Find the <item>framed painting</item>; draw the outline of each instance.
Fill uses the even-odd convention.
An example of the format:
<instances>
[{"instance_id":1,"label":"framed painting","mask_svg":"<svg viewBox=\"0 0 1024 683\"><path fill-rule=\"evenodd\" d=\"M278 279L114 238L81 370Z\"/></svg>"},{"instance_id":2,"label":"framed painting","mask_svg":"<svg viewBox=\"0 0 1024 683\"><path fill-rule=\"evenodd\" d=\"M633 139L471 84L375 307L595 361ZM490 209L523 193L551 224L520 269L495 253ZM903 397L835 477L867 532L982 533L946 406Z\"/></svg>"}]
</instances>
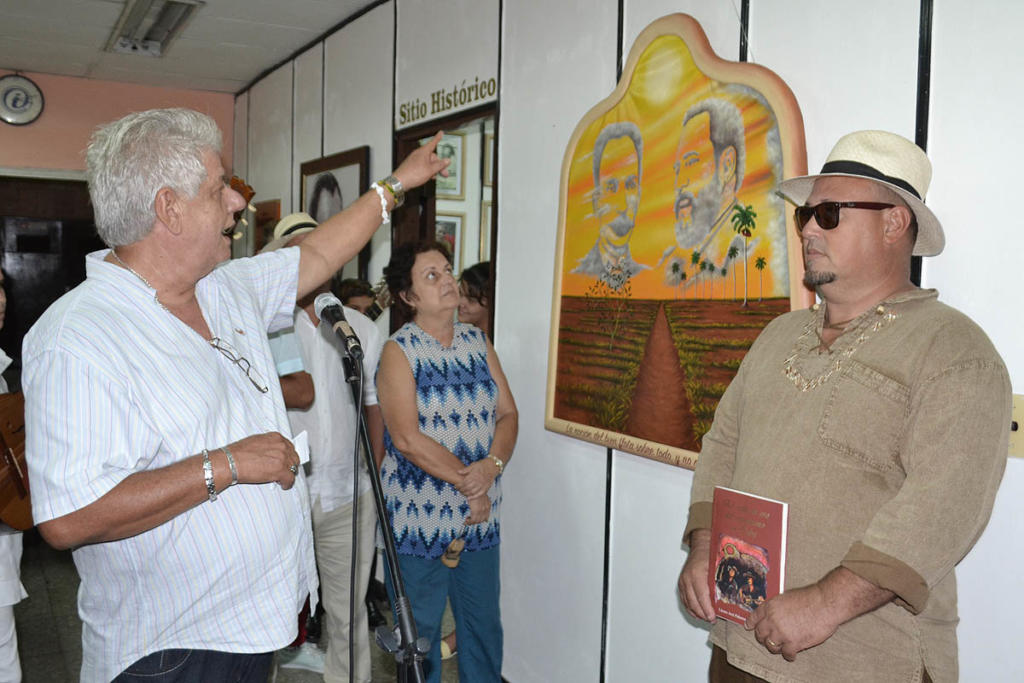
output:
<instances>
[{"instance_id":1,"label":"framed painting","mask_svg":"<svg viewBox=\"0 0 1024 683\"><path fill-rule=\"evenodd\" d=\"M305 162L300 165L300 195L299 210L307 212L316 221L320 222L339 212L369 190L369 146L363 146ZM358 277L366 280L371 246L367 244L359 254L357 268Z\"/></svg>"},{"instance_id":2,"label":"framed painting","mask_svg":"<svg viewBox=\"0 0 1024 683\"><path fill-rule=\"evenodd\" d=\"M678 13L656 20L636 38L617 88L579 121L563 156L545 416L549 430L691 469L720 399L757 334L775 315L811 304L811 293L803 287L799 244L787 238L792 218L775 192L781 180L807 171L802 117L792 92L778 76L760 65L725 61L714 54L697 20Z\"/></svg>"},{"instance_id":3,"label":"framed painting","mask_svg":"<svg viewBox=\"0 0 1024 683\"><path fill-rule=\"evenodd\" d=\"M443 159L451 159L448 169L449 177L436 176L436 197L440 199L461 200L465 199L465 185L464 181L465 161L465 135L461 133L445 133L439 142L436 149L438 156Z\"/></svg>"},{"instance_id":4,"label":"framed painting","mask_svg":"<svg viewBox=\"0 0 1024 683\"><path fill-rule=\"evenodd\" d=\"M435 219L435 238L448 246L452 259L453 272L458 276L463 266L462 251L464 240L465 213L451 213L437 212Z\"/></svg>"}]
</instances>

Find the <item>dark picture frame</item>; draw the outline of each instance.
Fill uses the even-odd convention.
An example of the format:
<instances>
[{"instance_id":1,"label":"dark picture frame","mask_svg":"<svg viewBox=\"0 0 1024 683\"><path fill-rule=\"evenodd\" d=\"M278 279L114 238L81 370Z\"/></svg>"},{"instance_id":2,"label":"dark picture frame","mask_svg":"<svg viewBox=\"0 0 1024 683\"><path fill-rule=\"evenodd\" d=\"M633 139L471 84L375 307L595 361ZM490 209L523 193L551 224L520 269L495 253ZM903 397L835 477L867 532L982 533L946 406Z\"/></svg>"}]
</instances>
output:
<instances>
[{"instance_id":1,"label":"dark picture frame","mask_svg":"<svg viewBox=\"0 0 1024 683\"><path fill-rule=\"evenodd\" d=\"M317 221L321 221L343 209L369 190L369 163L370 147L366 145L305 162L300 165L300 195L299 210L307 212ZM358 255L358 277L367 281L371 248L369 242Z\"/></svg>"}]
</instances>

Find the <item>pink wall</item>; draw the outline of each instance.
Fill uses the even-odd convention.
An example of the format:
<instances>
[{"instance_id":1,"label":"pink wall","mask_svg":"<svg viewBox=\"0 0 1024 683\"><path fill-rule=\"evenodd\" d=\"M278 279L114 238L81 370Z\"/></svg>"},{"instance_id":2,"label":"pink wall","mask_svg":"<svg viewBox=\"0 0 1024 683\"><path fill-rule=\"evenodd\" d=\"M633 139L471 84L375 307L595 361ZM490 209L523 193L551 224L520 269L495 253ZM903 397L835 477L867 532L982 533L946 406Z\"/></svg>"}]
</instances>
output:
<instances>
[{"instance_id":1,"label":"pink wall","mask_svg":"<svg viewBox=\"0 0 1024 683\"><path fill-rule=\"evenodd\" d=\"M134 111L165 107L187 107L206 113L215 119L223 134L223 157L226 168L231 168L234 95L204 91L156 87L71 77L26 73L43 91L45 107L39 119L26 126L12 126L0 121L0 169L24 168L81 171L85 169L84 150L93 131L97 126ZM6 75L10 71L0 70L0 75Z\"/></svg>"}]
</instances>

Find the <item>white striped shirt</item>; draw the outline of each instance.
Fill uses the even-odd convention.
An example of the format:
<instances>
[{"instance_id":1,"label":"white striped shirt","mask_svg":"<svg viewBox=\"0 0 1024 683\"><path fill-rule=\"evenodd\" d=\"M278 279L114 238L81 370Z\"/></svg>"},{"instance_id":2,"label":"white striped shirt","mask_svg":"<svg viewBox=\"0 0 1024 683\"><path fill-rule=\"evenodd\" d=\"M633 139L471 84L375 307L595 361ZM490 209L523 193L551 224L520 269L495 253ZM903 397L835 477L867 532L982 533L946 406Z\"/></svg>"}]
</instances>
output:
<instances>
[{"instance_id":1,"label":"white striped shirt","mask_svg":"<svg viewBox=\"0 0 1024 683\"><path fill-rule=\"evenodd\" d=\"M267 332L291 324L298 277L298 249L288 249L225 263L197 284L196 295L210 330L252 363L257 380L271 389L261 394L240 368L155 301L154 291L125 269L103 261L107 250L88 255L86 281L52 305L27 334L23 348L26 407L26 445L36 523L60 517L92 503L134 472L164 467L208 448L213 449L259 432L291 433L267 341ZM295 637L298 611L307 594L316 595L317 582L313 554L308 491L302 478L287 492L276 484L238 485L151 530L124 540L84 546L73 551L81 582L78 605L83 624L82 681L109 681L142 656L168 648L193 648L237 652L266 652L285 646ZM196 487L204 486L202 471L197 468Z\"/></svg>"}]
</instances>

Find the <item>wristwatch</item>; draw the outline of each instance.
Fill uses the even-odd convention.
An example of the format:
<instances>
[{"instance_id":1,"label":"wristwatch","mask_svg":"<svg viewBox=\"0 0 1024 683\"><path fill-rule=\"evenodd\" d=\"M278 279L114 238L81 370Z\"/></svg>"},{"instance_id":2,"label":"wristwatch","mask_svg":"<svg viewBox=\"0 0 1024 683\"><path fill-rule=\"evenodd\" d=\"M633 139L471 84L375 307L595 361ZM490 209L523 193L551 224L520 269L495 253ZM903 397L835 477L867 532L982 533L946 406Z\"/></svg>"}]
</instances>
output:
<instances>
[{"instance_id":1,"label":"wristwatch","mask_svg":"<svg viewBox=\"0 0 1024 683\"><path fill-rule=\"evenodd\" d=\"M392 194L395 203L393 208L397 208L403 205L405 198L405 191L400 180L395 175L390 175L379 182Z\"/></svg>"}]
</instances>

